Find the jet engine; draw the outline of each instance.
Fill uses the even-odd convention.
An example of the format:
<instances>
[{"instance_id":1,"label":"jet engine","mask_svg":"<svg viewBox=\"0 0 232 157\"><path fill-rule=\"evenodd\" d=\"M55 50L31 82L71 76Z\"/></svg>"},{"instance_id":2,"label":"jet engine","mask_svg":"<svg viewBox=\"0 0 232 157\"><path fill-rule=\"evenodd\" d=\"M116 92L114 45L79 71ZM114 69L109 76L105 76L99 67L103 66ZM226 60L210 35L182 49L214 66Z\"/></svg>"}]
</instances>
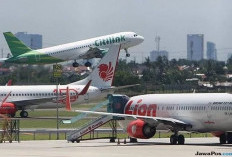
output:
<instances>
[{"instance_id":1,"label":"jet engine","mask_svg":"<svg viewBox=\"0 0 232 157\"><path fill-rule=\"evenodd\" d=\"M145 139L146 139L150 138L154 136L156 132L156 127L154 126L152 126L142 120L139 119L137 120L130 122L127 128L127 133L128 133L130 137Z\"/></svg>"},{"instance_id":2,"label":"jet engine","mask_svg":"<svg viewBox=\"0 0 232 157\"><path fill-rule=\"evenodd\" d=\"M6 114L12 116L10 117L14 117L16 112L17 112L17 108L16 108L15 104L11 103L6 103L8 102L4 103L0 106L0 114Z\"/></svg>"}]
</instances>

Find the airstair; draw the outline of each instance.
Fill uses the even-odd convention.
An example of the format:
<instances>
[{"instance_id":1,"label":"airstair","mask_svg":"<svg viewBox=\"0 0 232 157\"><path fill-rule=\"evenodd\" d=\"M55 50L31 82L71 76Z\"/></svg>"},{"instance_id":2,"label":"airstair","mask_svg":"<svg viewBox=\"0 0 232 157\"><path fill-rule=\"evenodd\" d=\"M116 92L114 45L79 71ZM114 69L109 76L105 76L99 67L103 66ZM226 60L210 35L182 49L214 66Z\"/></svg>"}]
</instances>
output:
<instances>
[{"instance_id":1,"label":"airstair","mask_svg":"<svg viewBox=\"0 0 232 157\"><path fill-rule=\"evenodd\" d=\"M67 137L67 140L73 142L75 141L79 142L77 141L82 140L84 139L80 139L80 138L89 133L95 129L99 127L112 120L112 116L101 116L99 117L95 120L94 120L89 123L88 123L81 127L81 129L75 130L69 133ZM93 136L91 139L95 139Z\"/></svg>"},{"instance_id":2,"label":"airstair","mask_svg":"<svg viewBox=\"0 0 232 157\"><path fill-rule=\"evenodd\" d=\"M110 142L115 142L115 140L117 137L117 120L122 120L124 119L120 118L114 116L108 115L105 115L98 117L95 119L84 125L83 126L72 131L67 135L67 141L74 142L80 142L81 140L85 140L100 139L95 137L94 138L94 130L107 123L109 123L110 126L112 130L112 135L109 137L103 137L105 138L109 138L110 140ZM109 96L108 94L108 100L101 103L90 109L90 111L95 111L103 106L107 105L107 112L116 113L120 113L119 110L123 113L124 107L129 98L127 96L121 95L114 95L110 94ZM70 120L66 120L62 122L65 124L71 124L76 122L86 117L88 115L85 113L83 113L73 118ZM87 134L90 133L90 137L88 138L83 138L85 134L86 135ZM92 134L93 136L91 136L91 132Z\"/></svg>"}]
</instances>

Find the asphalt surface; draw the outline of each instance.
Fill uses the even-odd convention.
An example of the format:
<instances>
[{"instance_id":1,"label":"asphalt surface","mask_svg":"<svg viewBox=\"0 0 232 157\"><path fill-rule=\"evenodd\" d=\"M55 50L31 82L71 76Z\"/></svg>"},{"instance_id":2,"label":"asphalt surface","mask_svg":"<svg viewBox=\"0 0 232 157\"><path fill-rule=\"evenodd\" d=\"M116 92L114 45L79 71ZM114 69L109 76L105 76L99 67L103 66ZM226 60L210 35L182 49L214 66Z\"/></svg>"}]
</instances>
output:
<instances>
[{"instance_id":1,"label":"asphalt surface","mask_svg":"<svg viewBox=\"0 0 232 157\"><path fill-rule=\"evenodd\" d=\"M63 140L57 141L53 140L49 141L48 140L40 141L22 141L19 143L15 142L11 143L6 142L0 144L0 150L1 156L14 157L27 157L25 156L34 157L71 157L75 156L80 157L129 157L167 157L173 156L174 157L202 156L202 155L195 155L198 153L211 153L205 156L217 156L213 154L218 154L218 156L223 156L223 152L228 154L225 156L232 156L232 146L228 144L222 145L218 144L218 138L186 138L186 145L169 145L169 138L155 139L154 138L147 140L138 140L138 143L130 143L124 144L122 138L120 144L116 143L109 143L109 139L104 139L88 141L82 141L79 143L69 143ZM228 155L229 152L231 155Z\"/></svg>"}]
</instances>

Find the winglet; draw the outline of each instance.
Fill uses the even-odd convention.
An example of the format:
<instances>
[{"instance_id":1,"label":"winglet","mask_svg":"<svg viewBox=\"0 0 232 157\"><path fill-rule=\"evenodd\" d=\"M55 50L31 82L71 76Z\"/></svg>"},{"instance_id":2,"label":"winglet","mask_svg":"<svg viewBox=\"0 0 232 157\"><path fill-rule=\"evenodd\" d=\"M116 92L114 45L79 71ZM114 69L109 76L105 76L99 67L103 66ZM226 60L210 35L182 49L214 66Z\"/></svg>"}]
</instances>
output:
<instances>
[{"instance_id":1,"label":"winglet","mask_svg":"<svg viewBox=\"0 0 232 157\"><path fill-rule=\"evenodd\" d=\"M78 95L85 95L87 92L92 81L93 80L90 80L83 89Z\"/></svg>"},{"instance_id":2,"label":"winglet","mask_svg":"<svg viewBox=\"0 0 232 157\"><path fill-rule=\"evenodd\" d=\"M12 84L12 80L9 80L5 86L11 86Z\"/></svg>"},{"instance_id":3,"label":"winglet","mask_svg":"<svg viewBox=\"0 0 232 157\"><path fill-rule=\"evenodd\" d=\"M71 106L70 99L69 87L67 85L66 96L66 110L70 111L71 110Z\"/></svg>"}]
</instances>

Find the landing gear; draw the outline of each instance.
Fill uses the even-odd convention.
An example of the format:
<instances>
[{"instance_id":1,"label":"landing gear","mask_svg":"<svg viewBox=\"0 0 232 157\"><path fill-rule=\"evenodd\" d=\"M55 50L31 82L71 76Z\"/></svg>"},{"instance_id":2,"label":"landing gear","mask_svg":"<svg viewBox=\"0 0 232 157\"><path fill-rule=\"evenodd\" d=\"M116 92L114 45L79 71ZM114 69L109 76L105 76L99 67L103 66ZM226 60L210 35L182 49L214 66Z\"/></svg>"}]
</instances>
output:
<instances>
[{"instance_id":1,"label":"landing gear","mask_svg":"<svg viewBox=\"0 0 232 157\"><path fill-rule=\"evenodd\" d=\"M178 136L174 135L171 135L170 140L170 144L172 145L176 145L177 144L177 140Z\"/></svg>"},{"instance_id":2,"label":"landing gear","mask_svg":"<svg viewBox=\"0 0 232 157\"><path fill-rule=\"evenodd\" d=\"M130 137L130 143L137 143L138 142L136 138L134 138Z\"/></svg>"},{"instance_id":3,"label":"landing gear","mask_svg":"<svg viewBox=\"0 0 232 157\"><path fill-rule=\"evenodd\" d=\"M28 116L28 112L24 110L23 109L20 113L20 116L23 118L27 118Z\"/></svg>"},{"instance_id":4,"label":"landing gear","mask_svg":"<svg viewBox=\"0 0 232 157\"><path fill-rule=\"evenodd\" d=\"M88 61L85 63L86 68L87 67L91 67L92 64Z\"/></svg>"},{"instance_id":5,"label":"landing gear","mask_svg":"<svg viewBox=\"0 0 232 157\"><path fill-rule=\"evenodd\" d=\"M74 67L78 67L79 65L76 61L72 64L73 66Z\"/></svg>"},{"instance_id":6,"label":"landing gear","mask_svg":"<svg viewBox=\"0 0 232 157\"><path fill-rule=\"evenodd\" d=\"M179 135L178 138L178 144L180 145L184 145L185 141L185 139L183 135Z\"/></svg>"},{"instance_id":7,"label":"landing gear","mask_svg":"<svg viewBox=\"0 0 232 157\"><path fill-rule=\"evenodd\" d=\"M185 139L183 135L179 135L176 133L172 135L171 134L170 141L171 146L172 145L176 145L178 143L180 145L184 145L185 141Z\"/></svg>"},{"instance_id":8,"label":"landing gear","mask_svg":"<svg viewBox=\"0 0 232 157\"><path fill-rule=\"evenodd\" d=\"M110 143L114 143L115 142L115 138L113 137L111 138L110 139Z\"/></svg>"},{"instance_id":9,"label":"landing gear","mask_svg":"<svg viewBox=\"0 0 232 157\"><path fill-rule=\"evenodd\" d=\"M221 136L220 134L219 141L220 139L220 144L226 144L226 134L222 134Z\"/></svg>"},{"instance_id":10,"label":"landing gear","mask_svg":"<svg viewBox=\"0 0 232 157\"><path fill-rule=\"evenodd\" d=\"M232 144L232 132L228 132L227 135L227 142L228 144Z\"/></svg>"},{"instance_id":11,"label":"landing gear","mask_svg":"<svg viewBox=\"0 0 232 157\"><path fill-rule=\"evenodd\" d=\"M126 57L130 57L130 54L128 53L128 49L124 49L126 53Z\"/></svg>"}]
</instances>

